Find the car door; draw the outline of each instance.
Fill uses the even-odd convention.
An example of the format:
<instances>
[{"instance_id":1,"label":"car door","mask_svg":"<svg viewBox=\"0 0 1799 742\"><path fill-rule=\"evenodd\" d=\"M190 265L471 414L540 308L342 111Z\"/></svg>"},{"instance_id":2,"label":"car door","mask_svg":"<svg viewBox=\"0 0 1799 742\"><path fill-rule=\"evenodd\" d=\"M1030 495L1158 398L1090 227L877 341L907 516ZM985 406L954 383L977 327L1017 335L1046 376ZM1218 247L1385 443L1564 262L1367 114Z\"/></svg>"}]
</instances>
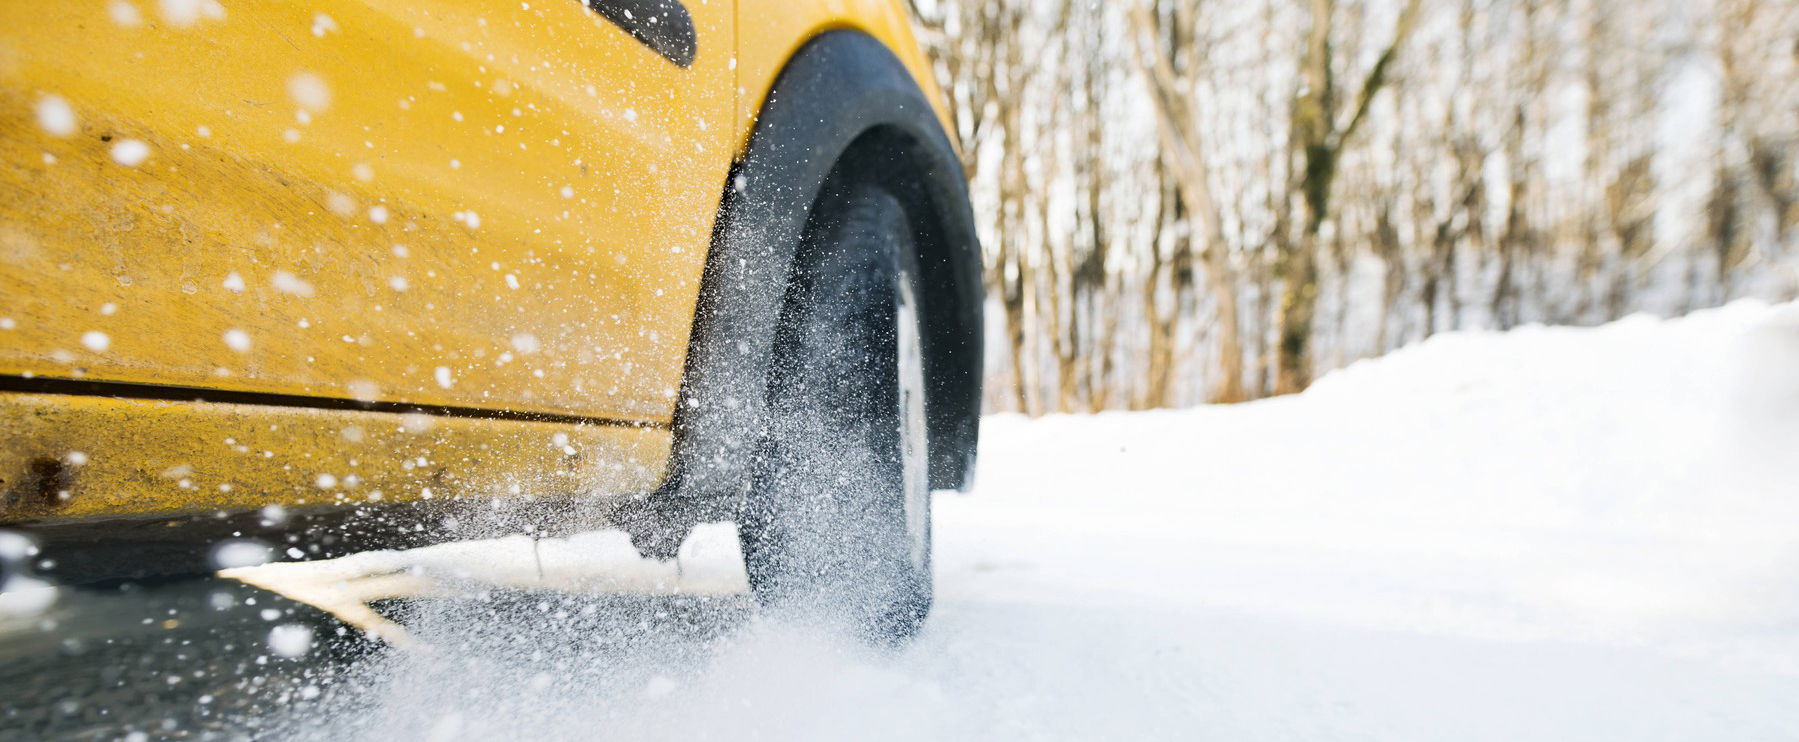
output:
<instances>
[{"instance_id":1,"label":"car door","mask_svg":"<svg viewBox=\"0 0 1799 742\"><path fill-rule=\"evenodd\" d=\"M221 389L252 393L512 411L656 424L671 418L712 222L732 158L733 12L730 0L520 0L109 1L0 5L0 168L0 376ZM681 15L691 21L691 58L683 58Z\"/></svg>"}]
</instances>

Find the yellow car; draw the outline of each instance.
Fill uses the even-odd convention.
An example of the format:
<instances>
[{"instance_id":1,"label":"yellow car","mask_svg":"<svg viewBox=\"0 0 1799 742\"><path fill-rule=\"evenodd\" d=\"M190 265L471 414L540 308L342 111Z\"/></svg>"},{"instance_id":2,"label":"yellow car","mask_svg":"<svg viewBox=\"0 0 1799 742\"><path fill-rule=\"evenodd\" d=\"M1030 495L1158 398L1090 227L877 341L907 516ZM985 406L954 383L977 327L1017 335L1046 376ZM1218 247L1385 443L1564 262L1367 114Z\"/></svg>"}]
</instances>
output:
<instances>
[{"instance_id":1,"label":"yellow car","mask_svg":"<svg viewBox=\"0 0 1799 742\"><path fill-rule=\"evenodd\" d=\"M909 633L930 606L929 491L966 485L976 445L982 347L980 254L946 110L897 0L83 0L0 7L0 529L26 532L42 550L36 568L61 581L137 578L189 569L218 538L261 538L286 559L494 532L552 533L609 523L626 529L645 554L667 558L697 521L736 520L759 598L829 600L885 633Z\"/></svg>"}]
</instances>

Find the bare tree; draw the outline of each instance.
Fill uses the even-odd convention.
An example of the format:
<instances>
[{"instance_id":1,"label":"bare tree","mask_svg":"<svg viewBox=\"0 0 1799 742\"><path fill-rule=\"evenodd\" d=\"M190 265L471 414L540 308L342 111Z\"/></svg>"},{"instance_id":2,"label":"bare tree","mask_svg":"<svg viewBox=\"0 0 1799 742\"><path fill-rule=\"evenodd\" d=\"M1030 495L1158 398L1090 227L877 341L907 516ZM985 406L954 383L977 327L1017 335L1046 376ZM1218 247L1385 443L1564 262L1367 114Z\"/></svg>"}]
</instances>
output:
<instances>
[{"instance_id":1,"label":"bare tree","mask_svg":"<svg viewBox=\"0 0 1799 742\"><path fill-rule=\"evenodd\" d=\"M1799 0L1642 0L1628 13L1603 0L1159 0L1085 4L1067 0L912 0L943 86L979 216L994 320L989 405L1029 413L1240 401L1305 389L1315 373L1446 330L1537 322L1597 322L1635 310L1678 311L1746 295L1786 299L1799 289ZM1717 80L1716 96L1681 82L1696 77ZM1667 131L1691 130L1674 148Z\"/></svg>"}]
</instances>

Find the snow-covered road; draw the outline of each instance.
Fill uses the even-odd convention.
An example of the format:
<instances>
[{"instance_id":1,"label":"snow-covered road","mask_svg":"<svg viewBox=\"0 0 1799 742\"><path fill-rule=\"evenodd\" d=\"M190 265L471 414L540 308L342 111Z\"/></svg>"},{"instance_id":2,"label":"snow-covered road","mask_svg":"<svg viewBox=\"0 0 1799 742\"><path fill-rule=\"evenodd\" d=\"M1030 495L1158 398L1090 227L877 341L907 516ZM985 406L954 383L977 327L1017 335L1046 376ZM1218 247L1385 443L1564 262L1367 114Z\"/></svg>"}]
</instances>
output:
<instances>
[{"instance_id":1,"label":"snow-covered road","mask_svg":"<svg viewBox=\"0 0 1799 742\"><path fill-rule=\"evenodd\" d=\"M1262 740L1799 739L1799 307L1742 303L1672 321L1635 318L1597 329L1527 328L1507 334L1454 333L1329 376L1302 396L1221 408L1028 420L1002 416L986 421L978 484L972 494L937 497L938 610L916 644L895 653L872 652L748 608L729 527L709 526L689 543L681 566L635 565L615 533L544 544L548 575L568 564L607 564L714 596L595 616L551 599L517 609L540 620L488 615L489 608L435 607L407 627L430 651L398 652L359 666L314 702L294 703L280 728L324 739L936 740L1249 739ZM471 556L443 548L385 560L478 571L530 559L528 543L516 539Z\"/></svg>"}]
</instances>

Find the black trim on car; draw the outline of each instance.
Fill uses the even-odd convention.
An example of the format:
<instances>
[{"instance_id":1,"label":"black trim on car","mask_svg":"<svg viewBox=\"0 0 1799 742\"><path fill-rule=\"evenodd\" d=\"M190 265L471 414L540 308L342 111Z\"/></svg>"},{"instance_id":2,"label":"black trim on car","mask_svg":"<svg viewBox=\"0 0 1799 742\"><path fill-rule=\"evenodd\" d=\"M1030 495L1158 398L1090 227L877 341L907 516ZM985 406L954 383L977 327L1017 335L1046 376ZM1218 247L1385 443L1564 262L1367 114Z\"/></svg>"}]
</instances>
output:
<instances>
[{"instance_id":1,"label":"black trim on car","mask_svg":"<svg viewBox=\"0 0 1799 742\"><path fill-rule=\"evenodd\" d=\"M566 414L384 401L365 402L351 399L267 392L228 390L163 384L104 381L37 376L0 375L0 392L81 396L94 396L155 401L202 402L390 413L412 413L443 417L493 419L603 426L669 429L669 424Z\"/></svg>"},{"instance_id":2,"label":"black trim on car","mask_svg":"<svg viewBox=\"0 0 1799 742\"><path fill-rule=\"evenodd\" d=\"M610 21L638 41L664 58L683 68L690 67L697 56L697 37L691 14L679 0L585 0L589 9Z\"/></svg>"}]
</instances>

